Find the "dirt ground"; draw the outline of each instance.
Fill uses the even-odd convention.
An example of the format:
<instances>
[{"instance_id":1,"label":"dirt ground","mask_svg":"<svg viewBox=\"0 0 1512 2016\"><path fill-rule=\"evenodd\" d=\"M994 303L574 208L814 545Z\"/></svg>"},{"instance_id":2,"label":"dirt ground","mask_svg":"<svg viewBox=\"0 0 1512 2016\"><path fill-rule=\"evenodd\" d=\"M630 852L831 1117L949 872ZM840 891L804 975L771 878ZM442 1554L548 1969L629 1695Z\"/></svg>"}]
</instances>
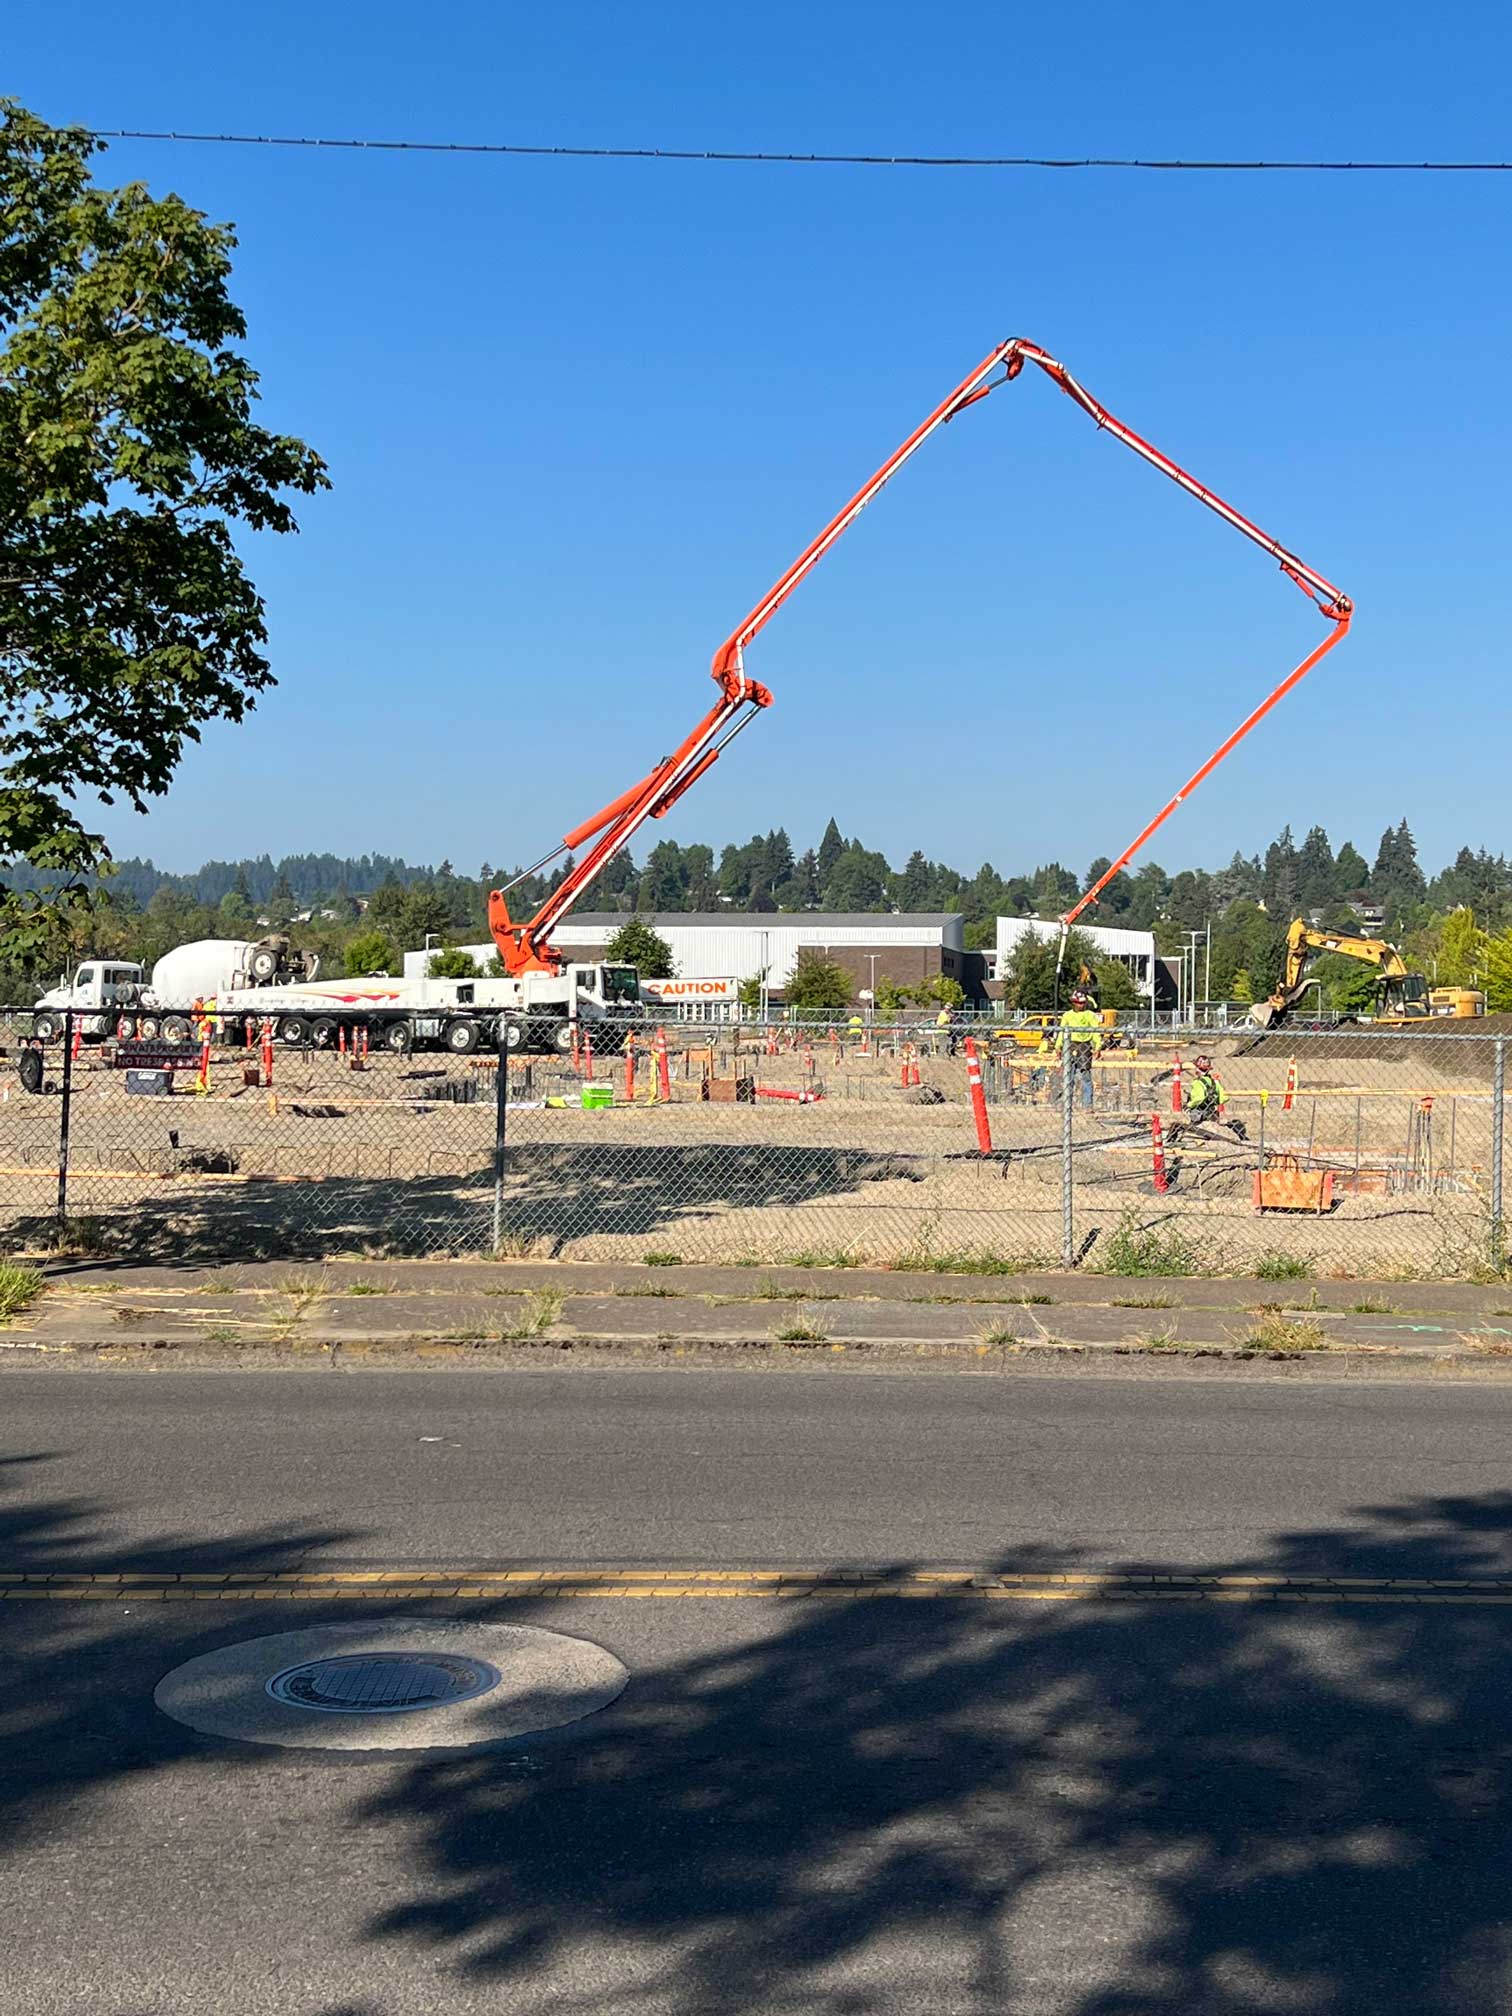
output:
<instances>
[{"instance_id":1,"label":"dirt ground","mask_svg":"<svg viewBox=\"0 0 1512 2016\"><path fill-rule=\"evenodd\" d=\"M706 1059L673 1037L669 1103L654 1099L655 1064L641 1059L636 1103L625 1104L622 1057L594 1071L617 1095L611 1110L582 1111L579 1077L557 1060L514 1064L498 1217L505 1252L583 1260L637 1260L660 1250L690 1261L934 1258L947 1266L970 1254L1021 1267L1065 1264L1062 1123L1054 1061L1016 1052L986 1064L992 1154L979 1152L962 1056L857 1055L854 1049L714 1045L713 1071L769 1091L820 1095L710 1104L698 1096ZM1094 1110L1073 1109L1071 1251L1080 1267L1242 1273L1265 1261L1354 1276L1470 1276L1490 1259L1491 1045L1481 1038L1286 1033L1257 1042L1239 1033L1211 1047L1242 1141L1225 1125L1171 1133L1173 1045L1147 1041L1099 1060ZM482 1252L493 1249L496 1072L489 1060L374 1056L358 1071L343 1056L279 1053L272 1098L239 1053L217 1053L206 1096L182 1073L170 1099L127 1096L123 1072L89 1052L76 1065L70 1120L68 1206L75 1237L146 1255ZM56 1208L60 1095L25 1095L6 1069L0 1097L0 1220L15 1247L46 1238ZM1251 1185L1262 1154L1334 1176L1328 1213L1254 1212ZM1155 1187L1151 1115L1161 1117L1167 1190ZM903 1089L904 1065L917 1061L919 1088Z\"/></svg>"}]
</instances>

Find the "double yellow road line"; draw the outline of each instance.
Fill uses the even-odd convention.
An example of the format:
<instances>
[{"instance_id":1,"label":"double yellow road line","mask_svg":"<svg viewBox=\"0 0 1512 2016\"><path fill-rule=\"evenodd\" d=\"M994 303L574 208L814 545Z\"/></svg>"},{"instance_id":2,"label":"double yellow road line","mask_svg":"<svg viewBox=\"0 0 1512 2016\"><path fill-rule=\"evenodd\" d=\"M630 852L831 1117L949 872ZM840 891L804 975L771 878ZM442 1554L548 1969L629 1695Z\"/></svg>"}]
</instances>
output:
<instances>
[{"instance_id":1,"label":"double yellow road line","mask_svg":"<svg viewBox=\"0 0 1512 2016\"><path fill-rule=\"evenodd\" d=\"M496 1601L735 1599L941 1600L1024 1603L1108 1602L1351 1605L1512 1606L1512 1578L1440 1579L1298 1575L1003 1572L991 1569L844 1570L829 1568L686 1568L562 1565L510 1569L420 1568L122 1571L52 1570L0 1572L0 1602L52 1601L167 1602L315 1601L319 1602Z\"/></svg>"}]
</instances>

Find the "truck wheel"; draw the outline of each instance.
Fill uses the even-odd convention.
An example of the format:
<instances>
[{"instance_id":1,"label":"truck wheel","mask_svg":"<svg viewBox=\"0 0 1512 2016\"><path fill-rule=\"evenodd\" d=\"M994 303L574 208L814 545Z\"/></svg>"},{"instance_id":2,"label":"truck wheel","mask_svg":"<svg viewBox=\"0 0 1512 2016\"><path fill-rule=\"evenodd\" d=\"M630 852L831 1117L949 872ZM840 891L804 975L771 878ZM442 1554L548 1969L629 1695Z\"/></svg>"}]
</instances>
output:
<instances>
[{"instance_id":1,"label":"truck wheel","mask_svg":"<svg viewBox=\"0 0 1512 2016\"><path fill-rule=\"evenodd\" d=\"M42 1090L45 1061L41 1050L28 1048L19 1053L17 1060L17 1076L22 1087L28 1094L40 1094Z\"/></svg>"},{"instance_id":2,"label":"truck wheel","mask_svg":"<svg viewBox=\"0 0 1512 2016\"><path fill-rule=\"evenodd\" d=\"M162 1033L160 1019L152 1015L141 1018L138 1027L140 1038L149 1041L155 1041L159 1039Z\"/></svg>"},{"instance_id":3,"label":"truck wheel","mask_svg":"<svg viewBox=\"0 0 1512 2016\"><path fill-rule=\"evenodd\" d=\"M512 1053L522 1050L526 1046L527 1027L517 1019L511 1018L500 1021L504 1039L504 1046Z\"/></svg>"},{"instance_id":4,"label":"truck wheel","mask_svg":"<svg viewBox=\"0 0 1512 2016\"><path fill-rule=\"evenodd\" d=\"M38 1040L44 1043L49 1043L57 1039L62 1033L62 1019L49 1013L39 1013L33 1019L33 1033Z\"/></svg>"},{"instance_id":5,"label":"truck wheel","mask_svg":"<svg viewBox=\"0 0 1512 2016\"><path fill-rule=\"evenodd\" d=\"M189 1021L185 1016L169 1015L163 1019L161 1030L163 1041L174 1044L181 1044L188 1041L191 1033Z\"/></svg>"},{"instance_id":6,"label":"truck wheel","mask_svg":"<svg viewBox=\"0 0 1512 2016\"><path fill-rule=\"evenodd\" d=\"M254 981L261 985L266 984L273 980L278 970L278 958L276 952L269 947L258 947L253 953L249 963L250 974Z\"/></svg>"},{"instance_id":7,"label":"truck wheel","mask_svg":"<svg viewBox=\"0 0 1512 2016\"><path fill-rule=\"evenodd\" d=\"M407 1055L412 1047L412 1036L409 1024L402 1021L396 1021L388 1024L382 1031L381 1042L383 1048L396 1055Z\"/></svg>"},{"instance_id":8,"label":"truck wheel","mask_svg":"<svg viewBox=\"0 0 1512 2016\"><path fill-rule=\"evenodd\" d=\"M575 1025L569 1020L550 1026L550 1047L560 1055L570 1055L573 1046L574 1030Z\"/></svg>"},{"instance_id":9,"label":"truck wheel","mask_svg":"<svg viewBox=\"0 0 1512 2016\"><path fill-rule=\"evenodd\" d=\"M287 1016L279 1022L277 1030L278 1039L287 1046L294 1047L302 1046L307 1042L309 1033L307 1025L303 1018L296 1016Z\"/></svg>"},{"instance_id":10,"label":"truck wheel","mask_svg":"<svg viewBox=\"0 0 1512 2016\"><path fill-rule=\"evenodd\" d=\"M312 1021L309 1028L309 1039L312 1046L318 1049L329 1049L335 1046L337 1035L337 1024L332 1018L320 1017Z\"/></svg>"},{"instance_id":11,"label":"truck wheel","mask_svg":"<svg viewBox=\"0 0 1512 2016\"><path fill-rule=\"evenodd\" d=\"M472 1052L478 1047L479 1033L476 1022L468 1020L456 1020L446 1026L443 1037L444 1047L454 1055L464 1055Z\"/></svg>"}]
</instances>

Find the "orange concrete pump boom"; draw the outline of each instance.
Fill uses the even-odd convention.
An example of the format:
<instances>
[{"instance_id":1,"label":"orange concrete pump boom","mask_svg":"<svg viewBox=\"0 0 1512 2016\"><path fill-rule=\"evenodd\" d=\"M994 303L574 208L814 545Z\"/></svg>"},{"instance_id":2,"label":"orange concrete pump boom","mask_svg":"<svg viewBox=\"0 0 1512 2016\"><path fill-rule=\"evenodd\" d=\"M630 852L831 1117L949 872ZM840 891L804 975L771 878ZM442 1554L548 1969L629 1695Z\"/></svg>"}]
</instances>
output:
<instances>
[{"instance_id":1,"label":"orange concrete pump boom","mask_svg":"<svg viewBox=\"0 0 1512 2016\"><path fill-rule=\"evenodd\" d=\"M1348 631L1353 605L1335 586L1108 412L1047 351L1017 337L999 345L946 397L811 542L718 649L711 669L720 697L678 748L628 791L570 831L546 856L489 896L489 923L507 973L559 970L561 961L550 945L551 933L610 860L648 818L661 817L773 698L767 688L746 675L745 648L893 475L933 433L965 409L1018 376L1026 362L1035 364L1097 424L1267 552L1334 626L1325 640L1249 715L1061 921L1068 927L1206 776ZM528 922L516 923L508 915L507 894L517 883L589 842L593 843Z\"/></svg>"}]
</instances>

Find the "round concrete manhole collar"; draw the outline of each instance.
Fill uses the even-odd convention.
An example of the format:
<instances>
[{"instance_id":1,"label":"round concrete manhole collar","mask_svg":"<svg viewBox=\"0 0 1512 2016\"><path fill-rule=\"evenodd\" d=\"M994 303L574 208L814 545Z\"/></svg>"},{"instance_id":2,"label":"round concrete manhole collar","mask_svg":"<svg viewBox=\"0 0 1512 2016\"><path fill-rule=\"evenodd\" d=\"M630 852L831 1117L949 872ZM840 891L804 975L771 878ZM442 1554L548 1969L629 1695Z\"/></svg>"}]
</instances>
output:
<instances>
[{"instance_id":1,"label":"round concrete manhole collar","mask_svg":"<svg viewBox=\"0 0 1512 2016\"><path fill-rule=\"evenodd\" d=\"M587 1640L533 1626L398 1620L312 1628L239 1641L185 1662L162 1678L153 1696L162 1712L203 1734L278 1747L355 1751L482 1747L571 1724L607 1706L621 1694L630 1676L609 1650Z\"/></svg>"}]
</instances>

